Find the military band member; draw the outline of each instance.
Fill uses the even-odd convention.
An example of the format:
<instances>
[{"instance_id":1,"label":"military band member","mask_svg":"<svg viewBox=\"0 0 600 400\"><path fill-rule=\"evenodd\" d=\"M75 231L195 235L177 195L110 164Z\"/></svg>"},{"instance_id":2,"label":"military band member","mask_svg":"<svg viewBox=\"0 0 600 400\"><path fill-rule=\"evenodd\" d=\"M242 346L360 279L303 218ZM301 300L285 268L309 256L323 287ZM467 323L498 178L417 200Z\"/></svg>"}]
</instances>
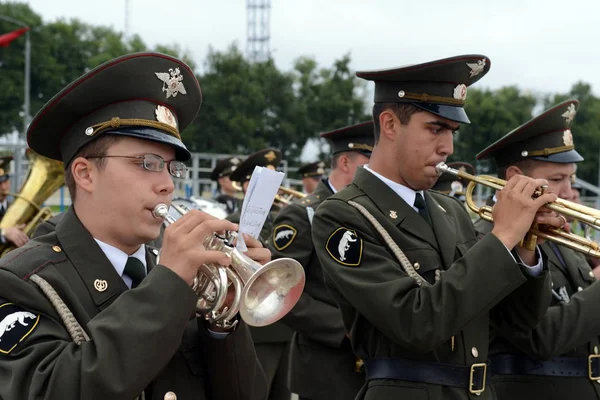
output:
<instances>
[{"instance_id":1,"label":"military band member","mask_svg":"<svg viewBox=\"0 0 600 400\"><path fill-rule=\"evenodd\" d=\"M229 265L230 260L225 253L206 251L199 245L212 232L237 229L236 225L193 210L165 229L159 265L155 254L142 244L159 236L162 223L151 213L157 203L170 204L174 187L173 178L185 177L190 154L180 139L180 132L194 120L201 103L201 90L192 70L180 60L157 53L138 53L119 57L98 67L71 83L49 101L31 122L27 137L29 146L43 156L64 162L66 183L74 204L57 223L55 231L33 240L0 260L0 368L0 398L7 399L154 399L262 399L267 394L264 374L255 354L247 326L240 320L234 329L220 328L195 315L197 296L190 286L201 264ZM268 249L256 248L258 241L252 241L249 256L263 262L271 258Z\"/></svg>"},{"instance_id":2,"label":"military band member","mask_svg":"<svg viewBox=\"0 0 600 400\"><path fill-rule=\"evenodd\" d=\"M230 176L232 173L242 161L239 157L230 157L220 161L215 167L211 173L210 180L218 182L220 193L216 198L217 202L224 204L228 215L233 213L241 207L241 199L237 196L238 192L231 181Z\"/></svg>"},{"instance_id":3,"label":"military band member","mask_svg":"<svg viewBox=\"0 0 600 400\"><path fill-rule=\"evenodd\" d=\"M13 159L13 157L9 155L0 157L0 220L2 219L11 203L9 201L9 194L11 185L10 174L10 164ZM0 244L11 243L18 248L24 245L29 241L29 237L23 231L25 224L0 229Z\"/></svg>"},{"instance_id":4,"label":"military band member","mask_svg":"<svg viewBox=\"0 0 600 400\"><path fill-rule=\"evenodd\" d=\"M321 180L312 194L303 199L296 200L277 215L269 244L274 258L288 257L298 260L305 268L306 280L304 291L298 303L282 320L295 331L292 341L290 367L290 389L302 399L318 400L353 399L364 382L364 373L356 368L356 357L353 353L339 310L325 287L322 270L311 239L312 217L319 204L338 191L350 184L358 167L367 163L373 146L373 123L371 121L325 133L320 136L329 140L332 156L330 177Z\"/></svg>"},{"instance_id":5,"label":"military band member","mask_svg":"<svg viewBox=\"0 0 600 400\"><path fill-rule=\"evenodd\" d=\"M464 203L465 201L465 191L469 181L465 179L459 178L448 172L444 172L439 177L436 183L431 190L435 190L453 197L455 197ZM452 162L447 164L449 167L466 172L472 175L475 175L475 169L471 164L464 162Z\"/></svg>"},{"instance_id":6,"label":"military band member","mask_svg":"<svg viewBox=\"0 0 600 400\"><path fill-rule=\"evenodd\" d=\"M251 327L251 331L258 357L267 377L268 393L268 400L288 400L292 397L287 382L289 366L289 346L293 331L280 321L268 326L262 327ZM257 152L247 157L230 176L231 181L239 183L245 194L251 177L256 165L274 170L278 167L281 161L281 154L279 150L269 148ZM279 211L278 206L273 206L260 233L260 238L265 244L273 226L274 217ZM227 218L233 222L239 222L241 209Z\"/></svg>"},{"instance_id":7,"label":"military band member","mask_svg":"<svg viewBox=\"0 0 600 400\"><path fill-rule=\"evenodd\" d=\"M367 380L356 399L442 399L493 398L484 383L488 353L490 310L508 325L533 327L542 316L549 302L550 292L548 274L544 270L539 252L529 251L517 246L535 219L560 226L559 216L536 213L544 203L557 199L555 194L545 194L534 200L533 192L546 181L522 177L513 178L500 193L494 216L499 222L492 233L479 241L468 213L458 199L429 190L439 178L435 166L453 154L454 131L469 120L464 110L467 88L486 74L490 66L489 58L479 55L467 55L389 70L356 73L359 77L375 81L375 104L373 108L375 144L368 166L358 169L352 184L323 202L316 211L313 221L313 241L323 269L326 283L339 307L355 353L364 360ZM521 301L524 292L532 298L526 302Z\"/></svg>"},{"instance_id":8,"label":"military band member","mask_svg":"<svg viewBox=\"0 0 600 400\"><path fill-rule=\"evenodd\" d=\"M325 167L326 167L324 160L311 163L302 166L297 170L300 175L303 183L304 192L308 194L312 194L315 190L323 177L326 173Z\"/></svg>"},{"instance_id":9,"label":"military band member","mask_svg":"<svg viewBox=\"0 0 600 400\"><path fill-rule=\"evenodd\" d=\"M598 315L600 308L600 286L592 284L597 280L582 254L547 240L540 247L547 256L552 282L552 301L547 313L535 329L516 333L513 328L502 325L495 326L493 339L490 347L492 382L499 400L508 399L600 399L600 364L595 356L600 345L600 319ZM576 114L577 100L568 100L555 106L512 131L477 155L478 159L493 159L497 165L499 179L509 179L515 175L524 175L534 178L545 179L548 183L548 190L567 200L572 200L571 179L575 172L575 164L584 160L576 150L570 128ZM493 228L492 223L480 220L475 225L479 231L488 232Z\"/></svg>"}]
</instances>

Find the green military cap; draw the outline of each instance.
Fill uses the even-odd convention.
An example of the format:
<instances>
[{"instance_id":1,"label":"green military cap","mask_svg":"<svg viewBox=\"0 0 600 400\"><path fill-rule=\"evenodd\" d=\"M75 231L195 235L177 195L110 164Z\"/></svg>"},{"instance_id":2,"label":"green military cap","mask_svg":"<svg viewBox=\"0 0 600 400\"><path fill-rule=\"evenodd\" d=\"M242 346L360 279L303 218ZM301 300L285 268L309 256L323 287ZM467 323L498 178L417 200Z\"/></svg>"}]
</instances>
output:
<instances>
[{"instance_id":1,"label":"green military cap","mask_svg":"<svg viewBox=\"0 0 600 400\"><path fill-rule=\"evenodd\" d=\"M577 100L567 100L551 108L524 124L515 129L476 155L478 160L491 158L495 160L498 167L503 167L525 159L532 159L555 163L574 163L583 161L583 157L576 151L570 127L576 114L579 103Z\"/></svg>"},{"instance_id":2,"label":"green military cap","mask_svg":"<svg viewBox=\"0 0 600 400\"><path fill-rule=\"evenodd\" d=\"M465 189L469 182L468 180L459 178L452 174L445 172L440 176L432 189L438 191L448 194L463 194ZM450 167L470 174L475 176L475 168L471 164L464 162L452 162L447 164Z\"/></svg>"},{"instance_id":3,"label":"green military cap","mask_svg":"<svg viewBox=\"0 0 600 400\"><path fill-rule=\"evenodd\" d=\"M369 121L323 133L319 136L328 140L331 147L331 154L334 155L341 152L356 151L370 157L373 149L374 141L374 125L372 121Z\"/></svg>"},{"instance_id":4,"label":"green military cap","mask_svg":"<svg viewBox=\"0 0 600 400\"><path fill-rule=\"evenodd\" d=\"M5 155L7 156L0 156L0 182L4 182L10 178L10 164L13 159L13 156L9 155Z\"/></svg>"},{"instance_id":5,"label":"green military cap","mask_svg":"<svg viewBox=\"0 0 600 400\"><path fill-rule=\"evenodd\" d=\"M230 175L230 179L235 182L239 182L241 184L246 181L250 180L252 174L256 166L259 166L274 170L279 164L281 160L281 151L274 149L263 149L251 155L242 162L238 166Z\"/></svg>"},{"instance_id":6,"label":"green military cap","mask_svg":"<svg viewBox=\"0 0 600 400\"><path fill-rule=\"evenodd\" d=\"M231 176L232 172L236 170L238 166L243 160L238 157L230 157L225 159L224 159L217 163L217 164L211 173L210 178L211 180L216 181L222 177Z\"/></svg>"},{"instance_id":7,"label":"green military cap","mask_svg":"<svg viewBox=\"0 0 600 400\"><path fill-rule=\"evenodd\" d=\"M406 66L388 70L362 71L355 73L358 77L375 82L375 103L408 103L439 116L461 123L470 123L466 113L463 107L467 97L467 87L481 79L489 70L491 64L489 58L483 55L463 55L420 64Z\"/></svg>"},{"instance_id":8,"label":"green military cap","mask_svg":"<svg viewBox=\"0 0 600 400\"><path fill-rule=\"evenodd\" d=\"M36 152L51 159L62 160L66 166L83 146L103 134L121 135L163 143L174 146L177 160L186 161L191 155L181 140L181 133L196 117L202 101L201 90L192 70L182 61L167 55L155 53L136 53L119 57L101 65L72 82L46 103L33 119L27 133L28 144Z\"/></svg>"},{"instance_id":9,"label":"green military cap","mask_svg":"<svg viewBox=\"0 0 600 400\"><path fill-rule=\"evenodd\" d=\"M302 178L310 177L314 177L316 178L320 177L326 173L326 165L324 161L319 161L307 164L302 166L298 169L298 173L300 174Z\"/></svg>"}]
</instances>

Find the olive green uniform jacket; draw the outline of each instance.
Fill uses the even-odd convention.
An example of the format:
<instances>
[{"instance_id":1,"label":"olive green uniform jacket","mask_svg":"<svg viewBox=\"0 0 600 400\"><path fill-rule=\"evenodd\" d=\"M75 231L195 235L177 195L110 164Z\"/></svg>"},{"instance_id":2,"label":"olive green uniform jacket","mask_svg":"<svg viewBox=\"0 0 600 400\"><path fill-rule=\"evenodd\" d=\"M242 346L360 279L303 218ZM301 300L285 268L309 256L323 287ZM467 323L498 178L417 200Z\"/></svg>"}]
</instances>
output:
<instances>
[{"instance_id":1,"label":"olive green uniform jacket","mask_svg":"<svg viewBox=\"0 0 600 400\"><path fill-rule=\"evenodd\" d=\"M364 382L364 374L356 371L356 357L353 352L338 307L326 288L321 267L311 239L312 215L322 202L333 194L326 180L322 180L312 194L303 199L297 200L282 210L275 219L273 232L268 243L274 259L286 257L299 261L305 269L306 281L304 291L298 304L281 320L295 331L292 341L290 363L290 389L304 398L317 399L345 400L354 398Z\"/></svg>"},{"instance_id":2,"label":"olive green uniform jacket","mask_svg":"<svg viewBox=\"0 0 600 400\"><path fill-rule=\"evenodd\" d=\"M131 400L145 391L146 399L162 400L167 392L173 391L179 399L264 399L266 391L265 377L255 353L247 327L243 324L223 339L211 338L201 319L193 318L197 296L184 281L170 270L155 263L155 252L147 251L148 275L136 289L130 291L95 241L72 210L68 210L56 227L56 231L31 241L24 247L15 250L0 260L0 306L15 307L39 317L32 328L13 349L0 353L0 398L13 400L28 399L95 400L115 399ZM90 341L78 345L73 342L57 312L48 299L31 280L34 273L46 280L55 290L90 337ZM0 347L6 350L7 344L0 342Z\"/></svg>"},{"instance_id":3,"label":"olive green uniform jacket","mask_svg":"<svg viewBox=\"0 0 600 400\"><path fill-rule=\"evenodd\" d=\"M596 354L599 347L600 325L600 288L584 256L565 247L546 242L539 246L547 257L554 293L551 304L540 323L535 329L518 332L513 330L506 332L507 326L494 327L490 349L490 355L505 354L525 354L537 360L547 360L557 357L573 357L580 358L585 366L589 354ZM600 384L593 382L587 377L571 377L528 375L502 375L493 376L492 384L499 400L513 400L538 398L543 399L600 399ZM493 225L486 221L480 220L474 225L482 235L491 231ZM564 287L570 300L566 302L558 299ZM558 252L564 261L564 265L556 253Z\"/></svg>"},{"instance_id":4,"label":"olive green uniform jacket","mask_svg":"<svg viewBox=\"0 0 600 400\"><path fill-rule=\"evenodd\" d=\"M345 325L350 334L354 352L364 360L385 357L469 366L486 362L488 355L490 317L501 320L505 325L526 328L535 326L544 314L551 297L549 276L546 271L536 278L527 277L501 242L491 234L478 241L474 227L462 203L446 195L425 191L425 200L433 223L432 227L410 206L383 182L364 168L359 168L351 185L328 199L318 208L313 221L313 241L323 269L326 283L340 308ZM468 393L467 389L392 379L368 380L356 399L492 399L492 393L487 389L479 396ZM414 270L433 285L420 287L405 272L370 223L347 202L351 200L363 205L384 227L412 264L418 263ZM341 261L328 239L337 237L340 228L353 231L355 241L351 246L355 259ZM439 282L434 279L436 268L442 270Z\"/></svg>"}]
</instances>

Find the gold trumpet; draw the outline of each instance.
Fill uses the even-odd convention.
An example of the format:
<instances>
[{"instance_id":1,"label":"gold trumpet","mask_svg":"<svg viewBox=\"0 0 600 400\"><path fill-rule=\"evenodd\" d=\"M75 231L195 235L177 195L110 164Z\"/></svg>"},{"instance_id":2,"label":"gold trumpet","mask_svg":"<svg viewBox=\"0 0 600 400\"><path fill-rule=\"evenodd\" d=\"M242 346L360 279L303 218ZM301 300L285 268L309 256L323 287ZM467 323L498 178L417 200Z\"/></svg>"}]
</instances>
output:
<instances>
[{"instance_id":1,"label":"gold trumpet","mask_svg":"<svg viewBox=\"0 0 600 400\"><path fill-rule=\"evenodd\" d=\"M260 327L272 324L287 314L294 306L301 296L305 282L304 269L298 261L290 258L280 258L261 265L236 249L232 243L237 233L226 232L225 235L211 234L202 244L206 250L222 251L231 257L231 265L227 267L206 264L199 266L192 288L199 297L195 310L209 321L219 326L228 328L235 325L234 317L239 312L241 317L248 325ZM166 225L173 223L181 216L190 211L185 206L174 204L170 205L177 217L173 216L166 204L160 203L154 207L153 213L156 218L163 220Z\"/></svg>"},{"instance_id":2,"label":"gold trumpet","mask_svg":"<svg viewBox=\"0 0 600 400\"><path fill-rule=\"evenodd\" d=\"M600 258L600 245L596 242L587 238L567 232L561 229L548 226L540 226L534 223L523 241L523 246L530 250L534 249L538 237L548 240L593 257ZM477 184L481 184L497 190L502 190L507 181L495 177L484 175L475 176L465 172L451 168L442 162L435 166L439 174L446 172L470 181L465 191L465 200L468 207L481 218L493 223L492 207L488 206L478 207L473 200L473 191ZM545 207L562 215L568 216L581 221L596 229L600 229L600 211L580 204L559 198L555 202L547 203ZM545 187L539 189L534 193L534 197L538 197L544 193Z\"/></svg>"},{"instance_id":3,"label":"gold trumpet","mask_svg":"<svg viewBox=\"0 0 600 400\"><path fill-rule=\"evenodd\" d=\"M275 196L275 204L282 208L288 205L295 199L299 199L303 198L307 196L307 194L297 191L293 189L281 186L279 189L279 193Z\"/></svg>"}]
</instances>

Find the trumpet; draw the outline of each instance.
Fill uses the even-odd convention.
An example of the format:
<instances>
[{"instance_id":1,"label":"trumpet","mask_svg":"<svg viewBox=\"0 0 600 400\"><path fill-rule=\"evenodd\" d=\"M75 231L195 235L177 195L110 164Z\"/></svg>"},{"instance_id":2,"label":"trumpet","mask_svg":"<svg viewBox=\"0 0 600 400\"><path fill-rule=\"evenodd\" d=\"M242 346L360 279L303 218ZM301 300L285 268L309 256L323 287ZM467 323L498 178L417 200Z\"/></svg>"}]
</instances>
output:
<instances>
[{"instance_id":1,"label":"trumpet","mask_svg":"<svg viewBox=\"0 0 600 400\"><path fill-rule=\"evenodd\" d=\"M193 282L192 288L199 297L196 306L196 311L205 317L209 322L225 328L232 328L238 321L233 319L238 313L248 325L260 327L274 323L287 314L294 306L301 296L305 282L304 269L298 261L288 258L281 258L262 265L251 259L233 246L233 242L237 235L235 232L227 232L223 235L214 233L206 238L203 245L206 250L223 251L231 257L231 265L227 267L208 264L201 265ZM189 211L185 206L172 204L170 208L179 215L174 218L166 204L160 203L153 208L153 216L164 221L165 225L169 225Z\"/></svg>"},{"instance_id":2,"label":"trumpet","mask_svg":"<svg viewBox=\"0 0 600 400\"><path fill-rule=\"evenodd\" d=\"M600 245L596 242L587 238L567 232L561 229L548 226L541 226L534 223L522 243L523 247L533 251L538 237L548 240L593 257L600 258ZM496 190L502 190L507 181L495 177L484 175L475 176L465 172L451 168L442 162L435 166L439 174L446 172L470 181L465 192L465 200L468 207L482 219L493 223L492 207L488 206L478 207L473 200L473 191L477 184L481 184ZM600 211L580 204L559 198L554 202L544 205L549 209L558 213L581 221L596 229L600 229ZM543 194L546 187L542 187L534 193L534 197L538 197Z\"/></svg>"},{"instance_id":3,"label":"trumpet","mask_svg":"<svg viewBox=\"0 0 600 400\"><path fill-rule=\"evenodd\" d=\"M299 199L303 198L307 196L307 194L285 187L281 186L279 189L279 193L275 196L275 204L282 208L288 205L295 199Z\"/></svg>"}]
</instances>

